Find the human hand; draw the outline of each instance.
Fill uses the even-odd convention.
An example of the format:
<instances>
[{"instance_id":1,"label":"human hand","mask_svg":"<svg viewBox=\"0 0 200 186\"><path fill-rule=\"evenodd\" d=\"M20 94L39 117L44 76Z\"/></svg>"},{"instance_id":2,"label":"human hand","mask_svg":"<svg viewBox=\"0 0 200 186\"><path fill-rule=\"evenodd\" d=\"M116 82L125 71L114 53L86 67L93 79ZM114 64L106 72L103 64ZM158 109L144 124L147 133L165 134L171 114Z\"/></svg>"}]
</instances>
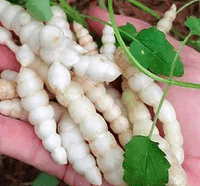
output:
<instances>
[{"instance_id":1,"label":"human hand","mask_svg":"<svg viewBox=\"0 0 200 186\"><path fill-rule=\"evenodd\" d=\"M63 180L70 185L90 185L83 176L77 175L71 166L60 166L53 162L49 153L44 149L40 140L35 135L33 128L30 124L13 119L2 116L0 118L0 153L7 155L34 166L39 169L54 175ZM173 105L175 107L178 119L181 125L183 135L185 140L184 145L185 155L185 159L183 166L187 173L189 184L195 186L199 183L198 173L200 172L200 168L198 168L198 154L200 147L198 146L200 130L198 126L198 122L200 118L198 111L199 90L195 90L177 87L172 87L169 92L167 98ZM199 54L189 47L184 47L184 48L181 54L181 58L184 63L185 69L185 74L180 80L200 83L198 64ZM19 70L19 65L15 59L14 54L5 47L1 46L0 51L0 57L3 61L0 65L0 70L8 69ZM149 26L148 24L138 20L121 16L117 16L117 21L119 25L125 24L126 21L133 22L138 29L145 28ZM93 7L88 13L99 17L102 19L108 19L108 15L100 10ZM100 35L102 29L102 25L89 21L91 29ZM177 48L179 44L174 39L169 38ZM102 185L108 185L106 182Z\"/></svg>"},{"instance_id":2,"label":"human hand","mask_svg":"<svg viewBox=\"0 0 200 186\"><path fill-rule=\"evenodd\" d=\"M187 174L189 185L194 186L199 185L200 179L199 175L200 173L200 162L199 158L200 154L200 148L199 144L200 140L200 114L199 110L200 98L200 90L194 89L185 88L173 86L170 90L167 96L167 100L169 100L175 108L177 116L181 126L181 130L184 138L184 146L185 159L183 163L183 167ZM200 83L200 75L199 71L200 69L199 64L200 54L193 49L187 46L185 46L181 52L180 56L185 68L184 76L178 79L180 81L191 82L196 83ZM118 26L124 25L129 22L134 24L138 31L147 28L151 25L143 21L124 16L118 15L115 17ZM109 20L109 15L95 6L88 12L91 14L104 20ZM103 26L102 24L100 29L99 23L93 21L89 21L90 28L94 31L93 32L100 35ZM176 51L179 47L181 43L170 37L167 37L169 42L174 46ZM159 84L163 90L167 86L160 83Z\"/></svg>"}]
</instances>

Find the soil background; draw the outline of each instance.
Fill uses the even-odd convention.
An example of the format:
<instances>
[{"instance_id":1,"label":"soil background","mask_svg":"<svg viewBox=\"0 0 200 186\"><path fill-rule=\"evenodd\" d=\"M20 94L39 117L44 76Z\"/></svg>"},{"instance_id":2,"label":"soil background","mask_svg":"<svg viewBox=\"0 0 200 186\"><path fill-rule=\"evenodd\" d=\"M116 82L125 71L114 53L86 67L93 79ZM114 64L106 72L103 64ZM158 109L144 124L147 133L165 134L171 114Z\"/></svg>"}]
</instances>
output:
<instances>
[{"instance_id":1,"label":"soil background","mask_svg":"<svg viewBox=\"0 0 200 186\"><path fill-rule=\"evenodd\" d=\"M39 175L40 171L32 166L23 163L10 157L4 155L0 155L0 186L24 186L31 185L32 181ZM145 21L152 25L156 24L158 20L149 14L138 8L130 3L126 1L118 0L113 0L114 10L116 14L128 15ZM179 8L190 1L188 0L176 0L178 1L172 0L137 0L140 2L155 11L162 16L169 9L173 3L177 5L177 8ZM194 15L198 17L200 13L200 2L196 2L196 3L190 6L179 14L178 15L173 25L173 26L177 31L186 36L189 30L185 27L184 22L188 16ZM98 0L71 0L70 3L71 6L75 6L81 13L86 13L88 8L94 4L98 4ZM68 186L64 182L60 180L59 186ZM173 33L169 33L177 39L181 39L176 36L175 37ZM39 186L44 186L43 184Z\"/></svg>"}]
</instances>

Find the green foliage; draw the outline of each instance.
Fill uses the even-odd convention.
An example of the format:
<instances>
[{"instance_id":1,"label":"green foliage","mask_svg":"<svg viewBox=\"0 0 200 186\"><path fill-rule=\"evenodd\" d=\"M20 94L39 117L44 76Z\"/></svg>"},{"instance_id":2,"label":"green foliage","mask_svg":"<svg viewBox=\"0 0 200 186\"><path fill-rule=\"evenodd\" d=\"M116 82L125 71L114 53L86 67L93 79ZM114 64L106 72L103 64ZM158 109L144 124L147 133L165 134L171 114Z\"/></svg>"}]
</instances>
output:
<instances>
[{"instance_id":1,"label":"green foliage","mask_svg":"<svg viewBox=\"0 0 200 186\"><path fill-rule=\"evenodd\" d=\"M26 8L25 3L26 5L27 0L8 0L10 3L19 5L23 7L24 8Z\"/></svg>"},{"instance_id":2,"label":"green foliage","mask_svg":"<svg viewBox=\"0 0 200 186\"><path fill-rule=\"evenodd\" d=\"M165 157L165 153L159 149L158 144L158 143L151 141L148 137L142 136L134 136L128 143L126 146L126 150L124 154L125 160L124 158L123 166L125 170L124 173L124 181L130 186L164 186L168 181L168 170L170 166L169 162L167 161Z\"/></svg>"},{"instance_id":3,"label":"green foliage","mask_svg":"<svg viewBox=\"0 0 200 186\"><path fill-rule=\"evenodd\" d=\"M126 45L129 46L134 39L135 35L136 37L137 32L135 27L133 26L135 25L133 25L128 22L127 21L126 25L119 27L118 28L121 36ZM117 46L119 46L119 44L117 41Z\"/></svg>"},{"instance_id":4,"label":"green foliage","mask_svg":"<svg viewBox=\"0 0 200 186\"><path fill-rule=\"evenodd\" d=\"M197 35L200 36L200 19L194 16L192 16L188 18L187 19L185 23L186 26L189 27L189 28L191 31L193 35Z\"/></svg>"},{"instance_id":5,"label":"green foliage","mask_svg":"<svg viewBox=\"0 0 200 186\"><path fill-rule=\"evenodd\" d=\"M176 54L172 45L167 41L164 33L160 31L159 31L155 26L148 29L145 29L139 32L130 46L130 51L131 53L140 64L147 69L151 70L154 74L158 74L166 76L169 76L171 69L172 63ZM179 56L178 59L175 65L174 70L173 76L181 77L184 73L184 68L182 62L181 63Z\"/></svg>"},{"instance_id":6,"label":"green foliage","mask_svg":"<svg viewBox=\"0 0 200 186\"><path fill-rule=\"evenodd\" d=\"M44 22L46 21L49 21L52 16L53 16L50 6L50 1L48 0L27 0L26 7L27 7L27 11L36 19Z\"/></svg>"},{"instance_id":7,"label":"green foliage","mask_svg":"<svg viewBox=\"0 0 200 186\"><path fill-rule=\"evenodd\" d=\"M59 180L57 178L46 173L41 172L39 175L34 181L32 186L57 186L59 184Z\"/></svg>"}]
</instances>

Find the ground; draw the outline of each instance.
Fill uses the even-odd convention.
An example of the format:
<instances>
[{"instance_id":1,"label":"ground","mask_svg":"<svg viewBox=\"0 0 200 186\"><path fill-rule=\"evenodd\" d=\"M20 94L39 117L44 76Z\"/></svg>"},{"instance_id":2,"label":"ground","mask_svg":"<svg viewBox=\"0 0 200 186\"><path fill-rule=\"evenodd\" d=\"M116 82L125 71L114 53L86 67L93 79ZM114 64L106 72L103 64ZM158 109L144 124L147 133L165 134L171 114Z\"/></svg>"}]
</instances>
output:
<instances>
[{"instance_id":1,"label":"ground","mask_svg":"<svg viewBox=\"0 0 200 186\"><path fill-rule=\"evenodd\" d=\"M8 157L4 155L0 155L0 186L20 186L31 185L31 182L39 175L40 171L31 166L30 166L12 158ZM125 2L121 0L113 0L115 13L120 14L126 15L141 19L148 22L153 25L156 25L157 19L148 14L136 7L131 5L127 1ZM151 0L137 0L158 13L162 16L164 12L168 10L173 3L177 4L178 9L190 0L155 0L157 1ZM174 23L174 28L182 34L187 35L189 30L184 26L184 22L188 16L194 15L198 16L200 12L200 2L198 2L188 8L179 14L176 19ZM98 4L98 0L71 0L70 5L75 6L79 9L81 13L85 13L89 6L94 3ZM68 185L60 181L59 186L66 186ZM176 39L180 39L179 38L171 33Z\"/></svg>"}]
</instances>

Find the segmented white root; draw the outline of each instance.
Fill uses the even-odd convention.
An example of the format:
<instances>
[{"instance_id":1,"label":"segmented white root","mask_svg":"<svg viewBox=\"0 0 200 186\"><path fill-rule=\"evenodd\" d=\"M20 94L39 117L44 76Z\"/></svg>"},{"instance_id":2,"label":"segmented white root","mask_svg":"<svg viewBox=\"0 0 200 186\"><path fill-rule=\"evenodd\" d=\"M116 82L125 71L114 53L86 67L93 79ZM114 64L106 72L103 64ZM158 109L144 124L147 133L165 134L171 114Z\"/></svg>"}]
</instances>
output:
<instances>
[{"instance_id":1,"label":"segmented white root","mask_svg":"<svg viewBox=\"0 0 200 186\"><path fill-rule=\"evenodd\" d=\"M107 93L114 99L115 104L119 107L120 107L122 114L123 115L128 118L128 115L127 110L121 98L122 98L122 96L120 92L112 86L110 84L106 86Z\"/></svg>"},{"instance_id":2,"label":"segmented white root","mask_svg":"<svg viewBox=\"0 0 200 186\"><path fill-rule=\"evenodd\" d=\"M101 48L100 49L100 53L106 55L109 59L113 61L114 60L114 56L116 49L115 42L114 31L112 27L107 25L105 25L103 30L102 41L103 44Z\"/></svg>"},{"instance_id":3,"label":"segmented white root","mask_svg":"<svg viewBox=\"0 0 200 186\"><path fill-rule=\"evenodd\" d=\"M126 89L125 88L122 95L122 99L127 108L129 119L133 124L133 133L134 135L138 135L140 134L146 136L149 134L150 129L152 125L151 116L148 109L140 99L136 93L132 91L128 86ZM153 134L159 134L159 132L157 128L155 127Z\"/></svg>"},{"instance_id":4,"label":"segmented white root","mask_svg":"<svg viewBox=\"0 0 200 186\"><path fill-rule=\"evenodd\" d=\"M61 137L61 141L62 145L67 151L68 155L68 159L77 173L84 175L89 182L95 185L100 185L102 184L102 180L100 171L98 167L96 167L96 162L94 158L90 153L90 150L82 135L78 126L72 119L69 115L65 109L65 111L61 120L58 125L58 130Z\"/></svg>"},{"instance_id":5,"label":"segmented white root","mask_svg":"<svg viewBox=\"0 0 200 186\"><path fill-rule=\"evenodd\" d=\"M16 98L18 97L17 90L17 84L14 82L3 79L0 79L0 100L2 100Z\"/></svg>"},{"instance_id":6,"label":"segmented white root","mask_svg":"<svg viewBox=\"0 0 200 186\"><path fill-rule=\"evenodd\" d=\"M4 115L12 118L16 118L21 120L28 121L28 112L24 110L21 104L21 100L18 98L14 98L16 99L6 100L0 101L0 113Z\"/></svg>"},{"instance_id":7,"label":"segmented white root","mask_svg":"<svg viewBox=\"0 0 200 186\"><path fill-rule=\"evenodd\" d=\"M133 122L133 134L136 135L141 135L146 136L149 134L152 124L151 116L148 109L147 108L144 103L140 100L139 96L128 87L124 91L122 95L123 100L127 107L130 121ZM186 174L179 163L177 157L172 152L168 143L168 142L163 139L159 134L159 130L155 127L153 132L152 139L153 141L158 142L159 142L159 148L164 152L165 152L167 160L170 162L171 166L169 169L169 181L167 185L172 186L182 186L180 185L186 186L187 182L187 179Z\"/></svg>"},{"instance_id":8,"label":"segmented white root","mask_svg":"<svg viewBox=\"0 0 200 186\"><path fill-rule=\"evenodd\" d=\"M7 70L9 69L2 71L1 74L1 78L9 81L13 81L13 82L17 83L18 73L18 72L11 70Z\"/></svg>"},{"instance_id":9,"label":"segmented white root","mask_svg":"<svg viewBox=\"0 0 200 186\"><path fill-rule=\"evenodd\" d=\"M1 114L12 118L16 118L24 121L28 121L28 112L22 107L21 100L20 98L15 98L13 99L0 101L0 112ZM53 101L50 101L49 104L53 107L54 111L54 115L53 118L56 122L57 123L59 122L62 116L65 109L64 107L57 103Z\"/></svg>"},{"instance_id":10,"label":"segmented white root","mask_svg":"<svg viewBox=\"0 0 200 186\"><path fill-rule=\"evenodd\" d=\"M83 88L86 95L95 106L98 111L102 113L106 121L108 121L110 124L111 129L117 134L120 142L123 147L125 147L126 143L131 139L132 135L128 119L123 115L122 115L120 107L118 107L115 103L114 99L108 94L104 85L87 78L77 77L76 80L80 83L81 83Z\"/></svg>"},{"instance_id":11,"label":"segmented white root","mask_svg":"<svg viewBox=\"0 0 200 186\"><path fill-rule=\"evenodd\" d=\"M16 54L16 57L19 63L23 66L27 66L31 64L35 60L35 56L33 52L30 49L27 44L24 44L20 47L15 44L12 38L11 32L5 28L4 27L0 27L0 44L6 45L6 46Z\"/></svg>"},{"instance_id":12,"label":"segmented white root","mask_svg":"<svg viewBox=\"0 0 200 186\"><path fill-rule=\"evenodd\" d=\"M72 33L70 29L69 23L67 21L66 13L65 16L62 14L59 13L63 12L62 9L61 10L58 6L54 6L52 7L51 8L53 15L49 21L47 22L46 23L46 24L50 24L58 26L63 32L65 37L67 37L71 39L72 39Z\"/></svg>"},{"instance_id":13,"label":"segmented white root","mask_svg":"<svg viewBox=\"0 0 200 186\"><path fill-rule=\"evenodd\" d=\"M169 10L165 13L163 18L157 23L157 26L158 30L159 30L165 33L166 34L171 30L172 26L172 22L175 20L176 16L176 9L177 9L175 4L173 4Z\"/></svg>"},{"instance_id":14,"label":"segmented white root","mask_svg":"<svg viewBox=\"0 0 200 186\"><path fill-rule=\"evenodd\" d=\"M12 35L10 31L9 31L5 28L0 26L0 43L1 45L5 45L11 50L14 52L18 51L18 47L19 48L14 42L12 38Z\"/></svg>"},{"instance_id":15,"label":"segmented white root","mask_svg":"<svg viewBox=\"0 0 200 186\"><path fill-rule=\"evenodd\" d=\"M0 16L1 21L4 26L9 29L12 29L12 21L14 17L15 17L18 12L21 12L25 10L20 6L11 4L6 4L8 5L4 6L3 11L1 11ZM1 6L2 4L5 5L5 2L1 2Z\"/></svg>"},{"instance_id":16,"label":"segmented white root","mask_svg":"<svg viewBox=\"0 0 200 186\"><path fill-rule=\"evenodd\" d=\"M67 162L67 155L65 150L61 145L61 141L60 137L56 132L56 123L54 119L53 118L54 112L53 107L49 105L49 100L48 96L46 92L43 88L44 88L44 85L42 81L35 72L30 69L26 68L21 68L19 73L18 76L18 86L17 90L20 97L21 97L21 101L23 108L29 112L28 117L30 123L34 125L34 128L37 135L42 141L43 144L45 148L46 149L51 152L51 155L55 162L59 164L66 164Z\"/></svg>"},{"instance_id":17,"label":"segmented white root","mask_svg":"<svg viewBox=\"0 0 200 186\"><path fill-rule=\"evenodd\" d=\"M0 21L1 19L1 13L3 14L8 13L13 10L15 17L10 18L5 15L3 16L4 24L7 28L12 29L20 36L20 40L24 44L23 47L19 47L6 41L8 46L15 52L22 50L17 56L22 65L22 66L33 65L33 69L35 66L31 63L36 60L34 54L44 56L46 63L50 65L55 61L56 61L63 65L62 70L73 67L76 73L80 72L85 76L90 76L96 80L101 81L112 81L120 74L119 70L113 65L110 66L110 62L105 64L100 63L108 60L104 57L98 57L89 59L81 55L85 53L85 51L71 40L66 38L66 34L63 28L67 28L63 12L55 8L53 13L56 18L52 19L52 22L45 26L57 25L57 28L60 29L62 34L57 33L53 33L53 37L46 39L50 39L46 43L40 38L44 38L40 34L44 26L43 23L35 21L21 9L15 5L14 7L5 1L0 0ZM68 106L73 118L77 120L82 128L93 152L97 157L97 161L103 172L106 179L113 185L125 185L122 179L123 173L123 169L121 165L123 160L123 151L120 147L116 147L112 137L105 127L105 121L101 121L101 117L96 114L94 106L82 95L82 91L79 89L73 88L69 82L65 84L60 83L59 86L57 83L60 79L58 72L52 67L50 72L56 75L54 78L47 80L48 68L44 67L46 74L41 76L47 82L48 86L53 88L52 92L56 93L58 98L66 106ZM38 125L35 126L36 133L40 136L48 134L42 134L43 127L51 126L47 133L50 134L55 128L55 122L53 120L47 122L45 121L41 123L45 124L39 129ZM39 109L32 114L34 115L49 109L49 113L38 121L35 123L39 123L46 117L49 118L52 113L50 107L46 106L45 108ZM53 143L56 147L56 137L52 135L44 144L50 148L49 143ZM58 162L58 156L59 152L63 152L64 148L58 148L51 154ZM93 131L87 129L97 120L98 126L94 129L98 132L92 134ZM34 77L30 75L27 78L33 85L38 84L33 81ZM29 92L28 88L24 88L23 97L30 93ZM90 61L95 60L98 58L99 62L93 64L85 61L89 60ZM135 74L130 70L125 75L131 78L130 74ZM78 114L77 111L84 103L86 104ZM74 53L73 57L68 57L68 53ZM172 171L181 171L175 167ZM45 97L42 93L38 93L38 101L41 94ZM166 102L165 110L170 105ZM62 20L59 23L54 20ZM169 135L168 140L173 139ZM23 85L28 86L26 81ZM106 74L101 75L99 71ZM58 66L56 62L53 66ZM33 118L29 117L33 123ZM33 90L31 86L29 91ZM29 52L28 57L25 55ZM98 72L94 70L98 68ZM37 87L41 88L41 84ZM73 98L75 92L76 97ZM81 94L76 92L81 91ZM170 178L172 181L173 186L173 179ZM31 97L36 94L35 92ZM67 79L69 76L68 72Z\"/></svg>"},{"instance_id":18,"label":"segmented white root","mask_svg":"<svg viewBox=\"0 0 200 186\"><path fill-rule=\"evenodd\" d=\"M72 81L68 88L66 88L64 94L59 93L58 92L56 96L59 103L67 107L71 117L75 122L79 124L80 129L84 137L89 143L90 148L92 152L97 158L97 163L104 175L107 180L110 184L117 185L124 184L123 177L123 170L122 166L123 156L123 151L118 145L115 139L109 131L106 123L102 116L96 113L94 105L90 102L88 98L85 97L83 89L79 83ZM118 156L114 156L113 154L110 154L110 151L115 151L119 152ZM108 165L105 161L112 161L113 163ZM117 174L117 178L113 176Z\"/></svg>"},{"instance_id":19,"label":"segmented white root","mask_svg":"<svg viewBox=\"0 0 200 186\"><path fill-rule=\"evenodd\" d=\"M77 38L80 45L84 47L87 51L88 56L89 55L93 55L98 54L98 49L97 44L93 41L93 37L90 35L88 30L86 29L80 24L74 21L73 24L73 28L75 32Z\"/></svg>"},{"instance_id":20,"label":"segmented white root","mask_svg":"<svg viewBox=\"0 0 200 186\"><path fill-rule=\"evenodd\" d=\"M100 54L96 55L86 56L82 56L78 62L73 66L74 69L76 74L80 76L87 76L96 81L103 82L103 81L110 82L114 81L121 73L118 67L110 60L105 56Z\"/></svg>"},{"instance_id":21,"label":"segmented white root","mask_svg":"<svg viewBox=\"0 0 200 186\"><path fill-rule=\"evenodd\" d=\"M153 107L155 113L157 109L163 93L162 89L154 82L154 80L144 74L136 69L136 67L132 66L127 67L129 65L125 64L123 68L124 68L124 73L126 77L127 79L128 77L128 84L131 89L136 92L138 92L139 96L142 101L148 105ZM166 100L165 100L162 107L160 112L158 118L163 124L164 134L165 132L165 138L170 145L170 147L172 151L176 156L181 165L184 159L184 153L182 145L183 145L183 137L181 133L180 126L180 125L176 117L176 114L174 109L172 105ZM123 53L120 48L118 55L120 56L116 56L117 62L121 63L119 64L128 63L127 58L123 57ZM121 60L125 60L122 63ZM125 71L126 66L127 68ZM176 138L173 137L176 136Z\"/></svg>"},{"instance_id":22,"label":"segmented white root","mask_svg":"<svg viewBox=\"0 0 200 186\"><path fill-rule=\"evenodd\" d=\"M54 15L62 20L62 24L54 21L44 26L43 22L36 21L33 19L24 21L20 28L19 34L18 35L23 46L18 48L15 44L14 47L9 47L12 48L17 47L17 51L16 55L18 59L22 66L27 66L31 64L35 59L35 55L40 55L45 62L49 65L55 61L59 62L67 68L71 69L70 68L79 61L79 65L84 61L79 58L86 52L81 46L76 43L71 39L65 36L62 30L68 23L64 22L67 21L62 16L56 16L57 14ZM90 63L87 69L86 74L90 76L96 80L103 81L112 81L120 75L119 69L115 65L111 65L111 61L100 55L95 57L88 61L94 60L97 61L93 64ZM12 21L13 17L10 18L9 15L4 15L4 20L11 20L7 25L6 21L3 22L4 26L10 25L9 29L12 29ZM98 77L100 73L98 73L97 77L93 71L95 65L99 65L98 66L103 74L99 80ZM21 6L13 5L6 6L5 9L10 11L9 8L13 10L13 7L20 7L19 9L21 10ZM60 15L61 10L60 9L58 15ZM2 10L2 14L4 14L4 10ZM80 71L76 70L77 74ZM100 79L104 77L106 79ZM58 24L58 26L55 25Z\"/></svg>"},{"instance_id":23,"label":"segmented white root","mask_svg":"<svg viewBox=\"0 0 200 186\"><path fill-rule=\"evenodd\" d=\"M89 143L90 148L95 156L97 157L97 161L102 162L102 165L97 164L106 170L110 166L104 167L103 162L113 160L114 162L111 167L109 172L104 171L104 176L108 174L108 180L111 184L116 185L124 184L123 179L123 173L122 162L121 164L123 157L123 149L119 148L114 138L108 130L107 125L103 118L98 114L96 112L94 107L90 101L85 97L83 89L79 83L72 81L67 89L66 87L64 94L57 92L56 97L59 103L64 106L68 108L71 116L79 125L83 133L84 137ZM44 69L48 69L47 65L38 60L37 62L31 65L31 66L39 75L43 74L39 67L42 63ZM110 149L116 148L117 147L116 151L120 151L121 157L112 157L112 154L108 155L107 159L105 161L103 155L106 155ZM117 174L117 180L115 177L111 178L109 176L114 176L114 174ZM47 78L44 77L44 81L47 82ZM120 169L116 172L114 170L116 169ZM114 171L113 175L111 170Z\"/></svg>"}]
</instances>

